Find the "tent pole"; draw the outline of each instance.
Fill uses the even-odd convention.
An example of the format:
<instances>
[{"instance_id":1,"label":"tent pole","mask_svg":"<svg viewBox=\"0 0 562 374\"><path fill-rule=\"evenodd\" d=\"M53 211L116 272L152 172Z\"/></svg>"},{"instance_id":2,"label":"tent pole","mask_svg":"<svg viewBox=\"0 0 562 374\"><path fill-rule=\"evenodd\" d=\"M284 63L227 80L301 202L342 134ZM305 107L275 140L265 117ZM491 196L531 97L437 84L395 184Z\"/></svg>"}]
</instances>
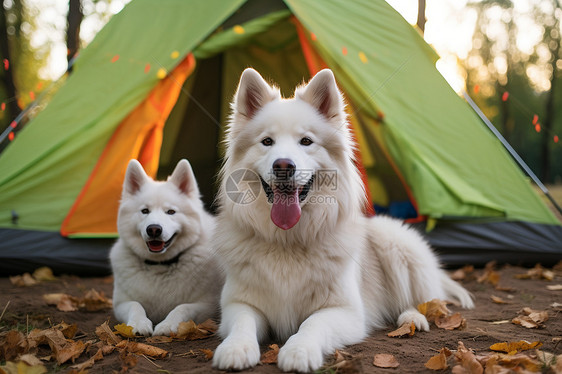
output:
<instances>
[{"instance_id":1,"label":"tent pole","mask_svg":"<svg viewBox=\"0 0 562 374\"><path fill-rule=\"evenodd\" d=\"M462 92L465 99L472 108L478 115L494 135L499 139L502 144L519 165L534 182L541 190L550 201L560 214L562 214L562 209L553 198L547 188L533 172L507 141L484 114L481 110L467 93L464 89Z\"/></svg>"}]
</instances>

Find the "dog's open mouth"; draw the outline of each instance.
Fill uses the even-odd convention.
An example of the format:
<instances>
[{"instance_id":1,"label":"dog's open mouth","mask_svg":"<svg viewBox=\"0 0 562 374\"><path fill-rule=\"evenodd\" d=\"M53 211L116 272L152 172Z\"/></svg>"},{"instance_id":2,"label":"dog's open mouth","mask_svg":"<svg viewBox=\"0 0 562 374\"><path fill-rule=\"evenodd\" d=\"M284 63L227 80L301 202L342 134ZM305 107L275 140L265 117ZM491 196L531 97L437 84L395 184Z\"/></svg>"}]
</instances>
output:
<instances>
[{"instance_id":1,"label":"dog's open mouth","mask_svg":"<svg viewBox=\"0 0 562 374\"><path fill-rule=\"evenodd\" d=\"M158 253L162 252L170 246L176 235L175 233L168 241L156 240L150 240L146 242L148 248L150 252Z\"/></svg>"},{"instance_id":2,"label":"dog's open mouth","mask_svg":"<svg viewBox=\"0 0 562 374\"><path fill-rule=\"evenodd\" d=\"M260 180L269 202L272 203L271 218L275 225L285 230L292 228L299 221L301 214L301 210L300 203L305 200L314 182L314 175L312 175L305 185L299 186L295 186L294 181L276 181L270 185L260 176Z\"/></svg>"}]
</instances>

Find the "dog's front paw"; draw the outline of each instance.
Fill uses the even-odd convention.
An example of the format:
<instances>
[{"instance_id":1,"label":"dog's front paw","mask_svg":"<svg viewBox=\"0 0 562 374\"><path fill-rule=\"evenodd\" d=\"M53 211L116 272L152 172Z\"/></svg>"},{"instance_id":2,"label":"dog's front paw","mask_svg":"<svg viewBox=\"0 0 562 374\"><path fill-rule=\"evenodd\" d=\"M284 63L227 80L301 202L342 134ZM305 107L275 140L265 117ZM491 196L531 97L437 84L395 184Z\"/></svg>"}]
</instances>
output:
<instances>
[{"instance_id":1,"label":"dog's front paw","mask_svg":"<svg viewBox=\"0 0 562 374\"><path fill-rule=\"evenodd\" d=\"M397 325L400 326L405 323L409 323L413 322L416 328L421 331L430 331L429 324L425 316L418 311L414 309L410 309L403 312L399 317L397 321Z\"/></svg>"},{"instance_id":2,"label":"dog's front paw","mask_svg":"<svg viewBox=\"0 0 562 374\"><path fill-rule=\"evenodd\" d=\"M292 337L287 342L279 351L278 360L278 367L284 371L309 372L319 369L323 363L323 355L320 347L305 340Z\"/></svg>"},{"instance_id":3,"label":"dog's front paw","mask_svg":"<svg viewBox=\"0 0 562 374\"><path fill-rule=\"evenodd\" d=\"M126 324L130 326L133 328L133 333L145 336L149 336L152 335L153 331L153 324L147 317L132 321L130 321Z\"/></svg>"},{"instance_id":4,"label":"dog's front paw","mask_svg":"<svg viewBox=\"0 0 562 374\"><path fill-rule=\"evenodd\" d=\"M256 338L248 336L246 337L238 337L234 338L228 337L218 346L214 354L213 361L213 367L223 370L241 370L253 367L258 364L260 357L260 352L258 343Z\"/></svg>"},{"instance_id":5,"label":"dog's front paw","mask_svg":"<svg viewBox=\"0 0 562 374\"><path fill-rule=\"evenodd\" d=\"M175 323L165 320L155 326L154 331L152 335L156 336L157 335L169 335L172 333L177 333L178 325L178 323Z\"/></svg>"}]
</instances>

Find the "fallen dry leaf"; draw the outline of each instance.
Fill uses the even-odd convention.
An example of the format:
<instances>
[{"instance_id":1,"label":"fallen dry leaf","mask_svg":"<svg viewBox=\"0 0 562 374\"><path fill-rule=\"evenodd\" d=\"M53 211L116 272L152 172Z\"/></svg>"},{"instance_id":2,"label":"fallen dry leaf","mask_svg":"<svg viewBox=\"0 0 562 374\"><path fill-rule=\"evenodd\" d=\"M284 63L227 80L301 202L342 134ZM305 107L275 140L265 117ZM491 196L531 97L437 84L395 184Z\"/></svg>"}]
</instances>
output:
<instances>
[{"instance_id":1,"label":"fallen dry leaf","mask_svg":"<svg viewBox=\"0 0 562 374\"><path fill-rule=\"evenodd\" d=\"M49 345L53 354L59 365L64 363L70 360L73 361L83 353L86 347L86 346L83 342L71 340L66 338L62 330L72 328L67 324L43 330L35 329L30 332L27 339L34 342L37 345Z\"/></svg>"},{"instance_id":2,"label":"fallen dry leaf","mask_svg":"<svg viewBox=\"0 0 562 374\"><path fill-rule=\"evenodd\" d=\"M412 321L410 324L406 323L402 324L399 328L387 334L388 337L397 337L399 338L407 336L413 336L415 332L415 325Z\"/></svg>"},{"instance_id":3,"label":"fallen dry leaf","mask_svg":"<svg viewBox=\"0 0 562 374\"><path fill-rule=\"evenodd\" d=\"M212 359L214 355L214 352L212 350L208 349L200 349L200 351L204 354L207 361L213 360Z\"/></svg>"},{"instance_id":4,"label":"fallen dry leaf","mask_svg":"<svg viewBox=\"0 0 562 374\"><path fill-rule=\"evenodd\" d=\"M38 283L29 273L25 273L22 275L10 276L9 278L12 284L18 287L27 287L35 285Z\"/></svg>"},{"instance_id":5,"label":"fallen dry leaf","mask_svg":"<svg viewBox=\"0 0 562 374\"><path fill-rule=\"evenodd\" d=\"M261 357L260 362L262 364L276 364L277 362L278 355L279 351L279 348L277 344L272 344L270 345L269 346L269 350L263 353Z\"/></svg>"},{"instance_id":6,"label":"fallen dry leaf","mask_svg":"<svg viewBox=\"0 0 562 374\"><path fill-rule=\"evenodd\" d=\"M109 345L105 342L104 341L100 341L93 345L93 347L100 349L101 349L102 354L105 356L112 353L115 349L116 349L114 345Z\"/></svg>"},{"instance_id":7,"label":"fallen dry leaf","mask_svg":"<svg viewBox=\"0 0 562 374\"><path fill-rule=\"evenodd\" d=\"M458 269L450 275L450 278L457 281L463 280L467 280L468 276L472 274L474 271L474 266L470 265L467 265L462 268Z\"/></svg>"},{"instance_id":8,"label":"fallen dry leaf","mask_svg":"<svg viewBox=\"0 0 562 374\"><path fill-rule=\"evenodd\" d=\"M162 343L169 343L173 341L173 338L169 336L160 335L156 336L147 337L144 342L151 343L157 343L155 344Z\"/></svg>"},{"instance_id":9,"label":"fallen dry leaf","mask_svg":"<svg viewBox=\"0 0 562 374\"><path fill-rule=\"evenodd\" d=\"M332 372L346 374L354 374L363 372L362 368L361 361L358 357L354 357L350 354L344 351L336 350L331 363L323 368L327 372Z\"/></svg>"},{"instance_id":10,"label":"fallen dry leaf","mask_svg":"<svg viewBox=\"0 0 562 374\"><path fill-rule=\"evenodd\" d=\"M202 323L197 325L191 320L187 322L181 322L178 326L177 333L173 333L170 335L174 338L185 340L194 340L205 339L213 335L217 331L217 326L215 322L209 319Z\"/></svg>"},{"instance_id":11,"label":"fallen dry leaf","mask_svg":"<svg viewBox=\"0 0 562 374\"><path fill-rule=\"evenodd\" d=\"M432 356L424 365L427 368L431 370L444 370L448 368L448 364L447 361L448 357L452 355L451 351L450 350L446 348L442 348L437 355Z\"/></svg>"},{"instance_id":12,"label":"fallen dry leaf","mask_svg":"<svg viewBox=\"0 0 562 374\"><path fill-rule=\"evenodd\" d=\"M480 283L488 283L497 286L499 282L500 278L500 274L497 272L493 270L485 270L483 274L479 277L477 278L477 282Z\"/></svg>"},{"instance_id":13,"label":"fallen dry leaf","mask_svg":"<svg viewBox=\"0 0 562 374\"><path fill-rule=\"evenodd\" d=\"M527 307L525 307L520 311L518 316L512 319L512 323L528 328L544 328L544 323L548 318L548 311L537 311Z\"/></svg>"},{"instance_id":14,"label":"fallen dry leaf","mask_svg":"<svg viewBox=\"0 0 562 374\"><path fill-rule=\"evenodd\" d=\"M159 359L165 358L168 354L168 351L154 346L138 342L128 341L123 340L116 345L117 348L124 350L128 352L142 355L143 354L152 358Z\"/></svg>"},{"instance_id":15,"label":"fallen dry leaf","mask_svg":"<svg viewBox=\"0 0 562 374\"><path fill-rule=\"evenodd\" d=\"M123 323L120 324L116 325L115 324L114 328L118 334L126 338L133 338L136 336L133 332L133 327L127 325Z\"/></svg>"},{"instance_id":16,"label":"fallen dry leaf","mask_svg":"<svg viewBox=\"0 0 562 374\"><path fill-rule=\"evenodd\" d=\"M43 298L48 305L55 305L58 310L65 312L70 312L75 311L79 309L80 300L73 296L67 294L61 293L55 293L51 294L44 294Z\"/></svg>"},{"instance_id":17,"label":"fallen dry leaf","mask_svg":"<svg viewBox=\"0 0 562 374\"><path fill-rule=\"evenodd\" d=\"M70 339L74 338L75 335L78 330L78 328L76 324L72 324L70 325L64 322L62 322L59 324L52 327L55 329L60 330L63 334L65 338Z\"/></svg>"},{"instance_id":18,"label":"fallen dry leaf","mask_svg":"<svg viewBox=\"0 0 562 374\"><path fill-rule=\"evenodd\" d=\"M373 361L373 365L382 368L396 368L400 365L396 358L393 355L389 354L375 354Z\"/></svg>"},{"instance_id":19,"label":"fallen dry leaf","mask_svg":"<svg viewBox=\"0 0 562 374\"><path fill-rule=\"evenodd\" d=\"M538 348L543 345L540 341L536 341L531 343L523 340L516 342L508 342L496 343L489 347L490 350L499 352L503 352L512 355L522 351L527 350Z\"/></svg>"},{"instance_id":20,"label":"fallen dry leaf","mask_svg":"<svg viewBox=\"0 0 562 374\"><path fill-rule=\"evenodd\" d=\"M122 339L115 335L111 329L106 321L101 325L97 327L95 332L99 339L104 342L111 345L115 345L119 343Z\"/></svg>"},{"instance_id":21,"label":"fallen dry leaf","mask_svg":"<svg viewBox=\"0 0 562 374\"><path fill-rule=\"evenodd\" d=\"M436 318L434 322L438 328L442 328L447 330L462 329L466 327L466 319L462 317L460 313L456 313L448 316L441 316Z\"/></svg>"},{"instance_id":22,"label":"fallen dry leaf","mask_svg":"<svg viewBox=\"0 0 562 374\"><path fill-rule=\"evenodd\" d=\"M51 345L51 348L59 365L64 363L70 360L73 362L77 358L83 353L86 347L84 343L80 341L67 340L66 344L62 346L56 345Z\"/></svg>"},{"instance_id":23,"label":"fallen dry leaf","mask_svg":"<svg viewBox=\"0 0 562 374\"><path fill-rule=\"evenodd\" d=\"M130 369L136 366L138 361L137 355L127 351L128 350L121 350L119 354L119 359L120 357L122 367L121 368L121 373L125 373L129 371L129 369Z\"/></svg>"},{"instance_id":24,"label":"fallen dry leaf","mask_svg":"<svg viewBox=\"0 0 562 374\"><path fill-rule=\"evenodd\" d=\"M498 285L495 286L495 289L499 291L508 292L512 292L516 291L516 289L512 287L503 286L498 284ZM512 296L513 295L508 295L508 297Z\"/></svg>"},{"instance_id":25,"label":"fallen dry leaf","mask_svg":"<svg viewBox=\"0 0 562 374\"><path fill-rule=\"evenodd\" d=\"M536 360L524 354L517 354L515 355L503 355L499 357L498 363L501 367L506 368L512 370L511 372L516 371L513 369L519 369L515 372L530 372L540 372L540 363Z\"/></svg>"},{"instance_id":26,"label":"fallen dry leaf","mask_svg":"<svg viewBox=\"0 0 562 374\"><path fill-rule=\"evenodd\" d=\"M15 359L22 354L29 352L29 346L23 333L16 330L12 330L0 336L0 361L3 360L10 361Z\"/></svg>"},{"instance_id":27,"label":"fallen dry leaf","mask_svg":"<svg viewBox=\"0 0 562 374\"><path fill-rule=\"evenodd\" d=\"M103 292L98 292L93 289L86 292L81 298L62 293L43 294L43 298L48 305L56 305L57 309L63 311L68 312L75 311L79 309L84 309L87 311L98 311L112 308L112 303L111 299L106 298Z\"/></svg>"},{"instance_id":28,"label":"fallen dry leaf","mask_svg":"<svg viewBox=\"0 0 562 374\"><path fill-rule=\"evenodd\" d=\"M484 370L482 366L476 358L474 354L467 348L465 346L463 342L459 341L458 345L457 352L455 352L455 358L460 365L453 367L452 372L456 374L464 373L477 374L482 374Z\"/></svg>"},{"instance_id":29,"label":"fallen dry leaf","mask_svg":"<svg viewBox=\"0 0 562 374\"><path fill-rule=\"evenodd\" d=\"M544 369L553 369L554 373L562 373L562 354L557 355L547 352L536 350L536 355L540 365Z\"/></svg>"},{"instance_id":30,"label":"fallen dry leaf","mask_svg":"<svg viewBox=\"0 0 562 374\"><path fill-rule=\"evenodd\" d=\"M548 285L545 287L549 290L553 291L557 291L562 290L562 284L558 284L554 285Z\"/></svg>"},{"instance_id":31,"label":"fallen dry leaf","mask_svg":"<svg viewBox=\"0 0 562 374\"><path fill-rule=\"evenodd\" d=\"M428 322L433 322L440 317L449 315L450 311L447 307L447 302L438 299L434 299L430 301L419 305L418 304L417 310L427 318Z\"/></svg>"},{"instance_id":32,"label":"fallen dry leaf","mask_svg":"<svg viewBox=\"0 0 562 374\"><path fill-rule=\"evenodd\" d=\"M18 358L19 361L23 361L25 363L29 366L42 366L43 364L39 358L38 358L33 354L31 354L27 353L20 356Z\"/></svg>"},{"instance_id":33,"label":"fallen dry leaf","mask_svg":"<svg viewBox=\"0 0 562 374\"><path fill-rule=\"evenodd\" d=\"M47 369L42 365L31 366L22 361L14 362L8 361L5 366L0 367L0 371L4 372L8 374L40 374L47 373Z\"/></svg>"},{"instance_id":34,"label":"fallen dry leaf","mask_svg":"<svg viewBox=\"0 0 562 374\"><path fill-rule=\"evenodd\" d=\"M499 297L492 295L490 296L492 301L497 304L507 304L510 303L506 301L500 297Z\"/></svg>"},{"instance_id":35,"label":"fallen dry leaf","mask_svg":"<svg viewBox=\"0 0 562 374\"><path fill-rule=\"evenodd\" d=\"M550 281L553 280L554 276L554 272L550 270L543 268L540 264L536 264L534 268L530 269L524 274L519 274L515 275L516 278L521 279L542 279Z\"/></svg>"},{"instance_id":36,"label":"fallen dry leaf","mask_svg":"<svg viewBox=\"0 0 562 374\"><path fill-rule=\"evenodd\" d=\"M84 297L80 299L80 307L92 312L97 311L108 309L112 309L112 300L106 297L103 292L99 292L94 289L91 289L85 293Z\"/></svg>"},{"instance_id":37,"label":"fallen dry leaf","mask_svg":"<svg viewBox=\"0 0 562 374\"><path fill-rule=\"evenodd\" d=\"M52 271L51 268L44 266L46 267L41 267L37 269L33 272L32 277L36 280L40 282L43 281L53 281L57 280Z\"/></svg>"},{"instance_id":38,"label":"fallen dry leaf","mask_svg":"<svg viewBox=\"0 0 562 374\"><path fill-rule=\"evenodd\" d=\"M84 362L72 366L70 367L77 370L75 371L81 372L92 367L96 361L102 360L104 356L103 355L102 350L100 347L94 355Z\"/></svg>"}]
</instances>

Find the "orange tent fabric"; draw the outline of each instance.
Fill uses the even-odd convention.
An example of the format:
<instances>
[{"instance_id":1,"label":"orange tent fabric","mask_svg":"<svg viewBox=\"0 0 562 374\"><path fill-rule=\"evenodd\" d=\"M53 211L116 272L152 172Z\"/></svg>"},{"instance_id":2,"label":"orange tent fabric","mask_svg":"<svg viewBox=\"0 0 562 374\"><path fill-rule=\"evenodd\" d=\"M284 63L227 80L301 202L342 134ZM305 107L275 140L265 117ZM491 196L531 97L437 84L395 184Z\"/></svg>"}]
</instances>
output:
<instances>
[{"instance_id":1,"label":"orange tent fabric","mask_svg":"<svg viewBox=\"0 0 562 374\"><path fill-rule=\"evenodd\" d=\"M160 150L162 142L164 124L177 100L183 84L193 71L196 63L193 54L189 54L166 78L159 82L144 101L120 123L110 139L86 183L65 219L60 231L63 236L78 236L82 233L93 234L117 233L116 220L125 171L129 160L134 158L139 160L144 167L148 175L155 176L158 168ZM92 227L97 231L92 233Z\"/></svg>"}]
</instances>

